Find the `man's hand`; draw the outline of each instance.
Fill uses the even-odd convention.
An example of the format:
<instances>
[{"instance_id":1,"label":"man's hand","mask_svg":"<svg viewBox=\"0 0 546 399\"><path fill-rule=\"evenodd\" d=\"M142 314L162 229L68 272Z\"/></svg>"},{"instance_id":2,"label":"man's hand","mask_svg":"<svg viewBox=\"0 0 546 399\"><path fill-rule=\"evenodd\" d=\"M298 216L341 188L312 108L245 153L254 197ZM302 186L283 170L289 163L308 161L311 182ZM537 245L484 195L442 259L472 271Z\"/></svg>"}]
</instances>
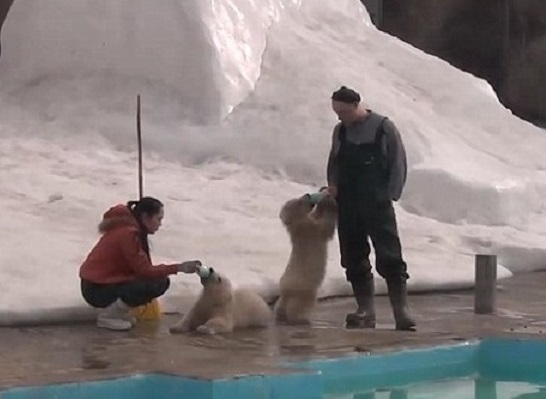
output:
<instances>
[{"instance_id":1,"label":"man's hand","mask_svg":"<svg viewBox=\"0 0 546 399\"><path fill-rule=\"evenodd\" d=\"M337 186L328 186L326 187L322 187L320 190L320 192L324 192L325 191L331 196L334 198L336 198L338 193Z\"/></svg>"}]
</instances>

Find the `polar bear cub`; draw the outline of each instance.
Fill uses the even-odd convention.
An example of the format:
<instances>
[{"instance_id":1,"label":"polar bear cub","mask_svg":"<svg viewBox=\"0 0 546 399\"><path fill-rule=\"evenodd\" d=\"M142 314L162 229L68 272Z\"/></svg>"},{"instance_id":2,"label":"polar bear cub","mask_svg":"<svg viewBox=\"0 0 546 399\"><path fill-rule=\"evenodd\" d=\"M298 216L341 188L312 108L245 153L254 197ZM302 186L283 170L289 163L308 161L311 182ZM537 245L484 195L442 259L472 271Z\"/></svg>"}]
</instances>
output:
<instances>
[{"instance_id":1,"label":"polar bear cub","mask_svg":"<svg viewBox=\"0 0 546 399\"><path fill-rule=\"evenodd\" d=\"M326 271L328 242L332 239L336 228L337 212L337 204L334 198L326 194L314 207L309 195L287 201L281 209L279 216L286 228L290 237L292 248L288 263L279 283L280 296L275 306L275 320L280 323L295 324L311 324L311 314L316 304L318 290L324 279Z\"/></svg>"},{"instance_id":2,"label":"polar bear cub","mask_svg":"<svg viewBox=\"0 0 546 399\"><path fill-rule=\"evenodd\" d=\"M187 314L178 322L170 328L170 333L183 333L195 331L205 334L228 333L235 329L255 327L266 327L272 319L272 312L265 300L255 292L245 288L233 289L229 279L211 269L209 276L201 279L203 288L199 296Z\"/></svg>"}]
</instances>

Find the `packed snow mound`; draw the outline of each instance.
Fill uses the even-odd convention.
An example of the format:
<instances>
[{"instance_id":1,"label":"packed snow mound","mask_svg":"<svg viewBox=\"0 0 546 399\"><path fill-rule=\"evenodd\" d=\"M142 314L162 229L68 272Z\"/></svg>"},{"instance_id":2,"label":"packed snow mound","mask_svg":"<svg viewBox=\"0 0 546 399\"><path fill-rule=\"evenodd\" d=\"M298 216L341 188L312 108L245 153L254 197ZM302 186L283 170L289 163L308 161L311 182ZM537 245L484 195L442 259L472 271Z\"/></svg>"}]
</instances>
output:
<instances>
[{"instance_id":1,"label":"packed snow mound","mask_svg":"<svg viewBox=\"0 0 546 399\"><path fill-rule=\"evenodd\" d=\"M56 80L79 79L99 74L120 83L112 89L122 95L130 95L144 84L149 83L159 95L166 96L172 112L199 122L215 122L222 118L252 90L260 74L261 58L265 47L267 31L285 7L298 2L288 0L255 2L248 0L204 2L196 1L165 1L156 3L128 0L56 0L45 2L30 0L18 0L10 12L6 28L6 55L2 61L3 79L11 84L15 82L35 86L52 79ZM137 80L134 85L124 86L123 81Z\"/></svg>"}]
</instances>

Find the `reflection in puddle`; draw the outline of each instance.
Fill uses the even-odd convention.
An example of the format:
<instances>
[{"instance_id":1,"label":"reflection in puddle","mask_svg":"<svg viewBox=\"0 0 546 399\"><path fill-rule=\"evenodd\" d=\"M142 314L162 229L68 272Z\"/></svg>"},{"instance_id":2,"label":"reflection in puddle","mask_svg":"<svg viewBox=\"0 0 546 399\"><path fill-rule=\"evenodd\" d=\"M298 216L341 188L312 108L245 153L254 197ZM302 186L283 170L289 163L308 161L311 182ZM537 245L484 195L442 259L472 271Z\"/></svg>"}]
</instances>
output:
<instances>
[{"instance_id":1,"label":"reflection in puddle","mask_svg":"<svg viewBox=\"0 0 546 399\"><path fill-rule=\"evenodd\" d=\"M411 385L406 387L386 388L347 393L341 393L329 395L324 399L435 399L439 398L446 399L546 399L546 383L541 385L523 382L514 382L487 380L479 378L475 379L465 379L438 381L430 383Z\"/></svg>"}]
</instances>

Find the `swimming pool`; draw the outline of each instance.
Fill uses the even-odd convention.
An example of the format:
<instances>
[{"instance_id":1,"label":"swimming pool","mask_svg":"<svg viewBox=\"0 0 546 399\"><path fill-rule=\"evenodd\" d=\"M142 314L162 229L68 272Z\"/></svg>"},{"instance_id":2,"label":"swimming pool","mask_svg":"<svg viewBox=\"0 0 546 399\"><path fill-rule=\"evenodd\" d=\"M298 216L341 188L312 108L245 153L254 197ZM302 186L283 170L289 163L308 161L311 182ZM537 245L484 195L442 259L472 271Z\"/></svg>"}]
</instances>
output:
<instances>
[{"instance_id":1,"label":"swimming pool","mask_svg":"<svg viewBox=\"0 0 546 399\"><path fill-rule=\"evenodd\" d=\"M94 399L126 397L133 399L248 399L430 399L434 398L481 399L531 399L546 398L546 340L486 339L481 341L463 342L458 344L400 351L284 364L291 371L274 375L250 375L218 380L201 380L177 376L159 375L138 375L120 379L35 387L23 387L0 391L0 399Z\"/></svg>"},{"instance_id":2,"label":"swimming pool","mask_svg":"<svg viewBox=\"0 0 546 399\"><path fill-rule=\"evenodd\" d=\"M487 339L482 341L466 342L460 344L374 355L366 357L358 357L305 362L298 364L321 372L324 386L323 398L334 399L423 399L443 398L451 399L546 399L546 340Z\"/></svg>"}]
</instances>

